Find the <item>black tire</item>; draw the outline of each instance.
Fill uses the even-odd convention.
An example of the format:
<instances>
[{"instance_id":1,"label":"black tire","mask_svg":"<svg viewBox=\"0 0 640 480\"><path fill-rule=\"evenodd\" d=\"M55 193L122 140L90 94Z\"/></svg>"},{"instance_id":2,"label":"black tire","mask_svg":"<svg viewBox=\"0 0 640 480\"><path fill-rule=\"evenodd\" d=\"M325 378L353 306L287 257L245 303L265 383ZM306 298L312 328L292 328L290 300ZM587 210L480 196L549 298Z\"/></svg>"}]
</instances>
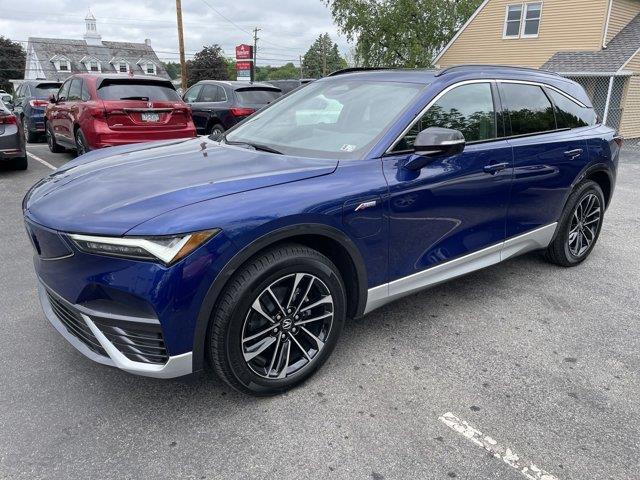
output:
<instances>
[{"instance_id":1,"label":"black tire","mask_svg":"<svg viewBox=\"0 0 640 480\"><path fill-rule=\"evenodd\" d=\"M46 124L46 135L47 143L49 148L52 153L61 153L65 151L65 149L59 145L56 141L51 125L48 121Z\"/></svg>"},{"instance_id":2,"label":"black tire","mask_svg":"<svg viewBox=\"0 0 640 480\"><path fill-rule=\"evenodd\" d=\"M335 347L346 317L346 295L344 285L337 268L328 258L313 249L297 244L287 244L261 252L248 261L230 280L222 294L212 315L207 338L207 356L217 374L229 385L242 393L260 396L274 395L286 391L307 379L325 362ZM312 356L308 353L303 356L305 346L312 342L309 332L293 321L293 316L299 310L302 316L310 314L318 300L310 298L309 288L303 286L304 279L314 277L314 288L321 285L331 296L331 306L332 314L331 323L323 338L323 345L317 344L317 352ZM271 330L272 320L267 321L252 307L274 283L286 281L293 277L298 278L296 274L301 274L301 284L293 284L287 305L297 307L290 320L291 330L284 332L286 317L280 321L283 330L277 333ZM245 360L245 331L256 317L262 321L268 332L255 343L272 339L264 354L275 359L280 345L282 352L287 347L286 360L279 373L286 372L284 377L269 377L272 371L271 365L266 371L266 377L257 373L251 364L252 360ZM284 354L280 354L274 373L278 373ZM276 303L272 302L273 312L277 312ZM290 360L297 358L294 365L290 365ZM306 323L305 327L314 328L311 323ZM304 301L312 302L301 308ZM311 320L317 326L321 321ZM304 294L295 293L305 289Z\"/></svg>"},{"instance_id":3,"label":"black tire","mask_svg":"<svg viewBox=\"0 0 640 480\"><path fill-rule=\"evenodd\" d=\"M23 117L22 120L22 124L24 132L25 140L26 143L34 143L38 141L39 137L39 135L35 132L31 132L28 128L28 123L25 117Z\"/></svg>"},{"instance_id":4,"label":"black tire","mask_svg":"<svg viewBox=\"0 0 640 480\"><path fill-rule=\"evenodd\" d=\"M26 155L25 157L19 158L12 160L12 165L13 169L18 170L26 170L28 167L28 161Z\"/></svg>"},{"instance_id":5,"label":"black tire","mask_svg":"<svg viewBox=\"0 0 640 480\"><path fill-rule=\"evenodd\" d=\"M225 128L219 123L214 123L211 127L208 134L212 139L216 140L225 132Z\"/></svg>"},{"instance_id":6,"label":"black tire","mask_svg":"<svg viewBox=\"0 0 640 480\"><path fill-rule=\"evenodd\" d=\"M80 156L92 150L87 143L86 139L83 133L80 128L77 128L74 135L76 148L76 156Z\"/></svg>"},{"instance_id":7,"label":"black tire","mask_svg":"<svg viewBox=\"0 0 640 480\"><path fill-rule=\"evenodd\" d=\"M602 190L598 184L591 180L585 180L576 186L568 199L559 222L555 237L545 252L548 261L564 267L572 267L580 264L587 258L597 243L604 219L605 200ZM590 232L584 234L585 242L590 238L591 242L581 252L582 242L579 248L572 246L570 235L572 228L576 228L576 221L581 215L580 206L592 199L599 204L593 209L600 208L596 227L586 226L584 219L577 221L578 231ZM587 220L592 221L595 216Z\"/></svg>"}]
</instances>

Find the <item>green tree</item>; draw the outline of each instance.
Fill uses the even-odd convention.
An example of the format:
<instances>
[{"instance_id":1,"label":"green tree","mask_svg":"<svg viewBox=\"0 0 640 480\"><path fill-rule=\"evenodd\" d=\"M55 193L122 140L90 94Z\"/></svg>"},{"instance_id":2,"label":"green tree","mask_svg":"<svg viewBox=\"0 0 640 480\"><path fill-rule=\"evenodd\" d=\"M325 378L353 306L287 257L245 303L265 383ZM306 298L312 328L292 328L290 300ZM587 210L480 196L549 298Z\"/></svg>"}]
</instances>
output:
<instances>
[{"instance_id":1,"label":"green tree","mask_svg":"<svg viewBox=\"0 0 640 480\"><path fill-rule=\"evenodd\" d=\"M181 72L181 68L179 63L175 62L162 62L162 64L171 79L173 80L179 77Z\"/></svg>"},{"instance_id":2,"label":"green tree","mask_svg":"<svg viewBox=\"0 0 640 480\"><path fill-rule=\"evenodd\" d=\"M336 70L346 68L347 64L346 60L340 55L337 44L332 41L328 33L319 36L310 47L303 58L303 73L305 77L311 77L316 78L324 76Z\"/></svg>"},{"instance_id":3,"label":"green tree","mask_svg":"<svg viewBox=\"0 0 640 480\"><path fill-rule=\"evenodd\" d=\"M204 46L203 49L195 54L193 59L187 61L187 69L188 85L190 86L201 80L207 79L218 80L229 80L228 60L224 57L222 48L217 44L208 46Z\"/></svg>"},{"instance_id":4,"label":"green tree","mask_svg":"<svg viewBox=\"0 0 640 480\"><path fill-rule=\"evenodd\" d=\"M19 79L24 78L25 72L26 53L20 43L11 40L0 35L0 89L10 92L12 91L12 85L8 79Z\"/></svg>"},{"instance_id":5,"label":"green tree","mask_svg":"<svg viewBox=\"0 0 640 480\"><path fill-rule=\"evenodd\" d=\"M322 0L330 9L333 17L341 32L346 35L348 40L356 42L356 59L364 66L376 67L381 66L413 68L431 66L433 58L445 46L455 33L477 8L483 0Z\"/></svg>"}]
</instances>

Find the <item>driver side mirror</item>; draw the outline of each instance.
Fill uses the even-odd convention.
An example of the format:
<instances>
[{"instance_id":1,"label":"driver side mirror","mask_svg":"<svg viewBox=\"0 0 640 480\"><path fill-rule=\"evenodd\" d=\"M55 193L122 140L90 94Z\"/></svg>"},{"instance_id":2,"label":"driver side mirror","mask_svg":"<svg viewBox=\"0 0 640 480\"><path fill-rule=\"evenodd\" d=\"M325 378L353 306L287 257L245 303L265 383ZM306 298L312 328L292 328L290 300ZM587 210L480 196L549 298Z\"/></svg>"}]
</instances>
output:
<instances>
[{"instance_id":1,"label":"driver side mirror","mask_svg":"<svg viewBox=\"0 0 640 480\"><path fill-rule=\"evenodd\" d=\"M464 136L460 131L452 129L436 127L429 127L419 133L414 142L413 147L415 154L404 166L408 169L413 170L418 170L431 162L436 157L449 157L461 153L465 147L465 140Z\"/></svg>"},{"instance_id":2,"label":"driver side mirror","mask_svg":"<svg viewBox=\"0 0 640 480\"><path fill-rule=\"evenodd\" d=\"M56 94L53 93L49 95L48 100L49 102L54 104L57 103L57 99Z\"/></svg>"}]
</instances>

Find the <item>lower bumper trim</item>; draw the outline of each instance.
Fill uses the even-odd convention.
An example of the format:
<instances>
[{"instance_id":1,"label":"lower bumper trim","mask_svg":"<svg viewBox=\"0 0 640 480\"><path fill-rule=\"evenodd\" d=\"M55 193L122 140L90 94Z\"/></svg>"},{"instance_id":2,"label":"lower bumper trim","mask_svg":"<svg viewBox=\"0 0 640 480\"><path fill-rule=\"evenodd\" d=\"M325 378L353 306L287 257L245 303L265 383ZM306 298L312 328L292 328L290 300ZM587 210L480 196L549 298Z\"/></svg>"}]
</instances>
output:
<instances>
[{"instance_id":1,"label":"lower bumper trim","mask_svg":"<svg viewBox=\"0 0 640 480\"><path fill-rule=\"evenodd\" d=\"M192 359L192 352L171 356L165 364L156 364L137 362L129 359L115 347L89 317L70 304L79 314L107 354L107 356L101 355L91 349L68 331L64 325L58 318L49 300L46 287L40 281L39 286L39 295L41 304L46 317L56 330L81 353L92 360L102 364L115 367L133 374L164 379L173 378L189 374L193 372ZM55 295L63 301L65 300Z\"/></svg>"}]
</instances>

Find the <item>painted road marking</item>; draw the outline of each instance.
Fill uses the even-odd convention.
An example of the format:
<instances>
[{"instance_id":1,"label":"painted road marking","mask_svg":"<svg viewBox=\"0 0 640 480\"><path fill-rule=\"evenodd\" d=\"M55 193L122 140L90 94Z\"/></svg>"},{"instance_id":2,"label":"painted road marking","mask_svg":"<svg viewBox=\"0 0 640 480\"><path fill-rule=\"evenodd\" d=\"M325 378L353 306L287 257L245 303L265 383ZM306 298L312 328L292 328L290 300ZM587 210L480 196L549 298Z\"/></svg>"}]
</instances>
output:
<instances>
[{"instance_id":1,"label":"painted road marking","mask_svg":"<svg viewBox=\"0 0 640 480\"><path fill-rule=\"evenodd\" d=\"M439 418L443 423L475 444L485 450L511 467L517 470L526 478L532 480L559 480L555 476L541 469L532 463L521 459L517 454L510 449L501 445L495 440L471 426L465 421L460 419L453 414L449 412Z\"/></svg>"},{"instance_id":2,"label":"painted road marking","mask_svg":"<svg viewBox=\"0 0 640 480\"><path fill-rule=\"evenodd\" d=\"M37 161L44 165L53 170L55 170L58 168L39 157L30 152L27 152L27 155Z\"/></svg>"}]
</instances>

